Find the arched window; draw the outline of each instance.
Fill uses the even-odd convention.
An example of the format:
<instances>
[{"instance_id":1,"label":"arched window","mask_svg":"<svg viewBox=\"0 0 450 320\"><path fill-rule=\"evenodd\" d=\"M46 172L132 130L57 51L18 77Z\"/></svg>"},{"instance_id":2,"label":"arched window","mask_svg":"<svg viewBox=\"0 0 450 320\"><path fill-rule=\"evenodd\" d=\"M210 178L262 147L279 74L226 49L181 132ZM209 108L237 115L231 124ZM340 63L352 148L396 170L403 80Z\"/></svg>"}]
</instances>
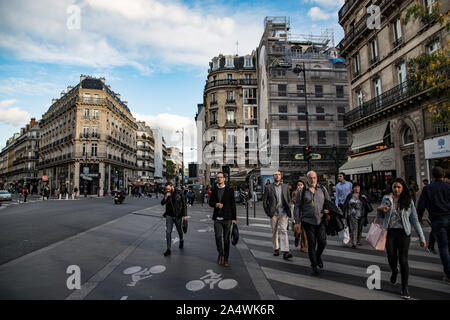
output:
<instances>
[{"instance_id":1,"label":"arched window","mask_svg":"<svg viewBox=\"0 0 450 320\"><path fill-rule=\"evenodd\" d=\"M410 127L408 127L404 130L403 137L403 144L405 145L409 144L414 143L414 138L412 130Z\"/></svg>"}]
</instances>

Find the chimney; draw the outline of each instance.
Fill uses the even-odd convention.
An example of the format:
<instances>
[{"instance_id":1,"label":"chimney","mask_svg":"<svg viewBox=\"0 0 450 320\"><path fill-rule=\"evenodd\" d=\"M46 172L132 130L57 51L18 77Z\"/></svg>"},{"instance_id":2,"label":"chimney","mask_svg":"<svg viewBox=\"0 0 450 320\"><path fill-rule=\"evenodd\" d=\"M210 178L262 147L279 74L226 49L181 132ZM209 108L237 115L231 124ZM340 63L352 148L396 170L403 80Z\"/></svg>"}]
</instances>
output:
<instances>
[{"instance_id":1,"label":"chimney","mask_svg":"<svg viewBox=\"0 0 450 320\"><path fill-rule=\"evenodd\" d=\"M63 90L60 94L61 99L63 97L64 97L65 94Z\"/></svg>"},{"instance_id":2,"label":"chimney","mask_svg":"<svg viewBox=\"0 0 450 320\"><path fill-rule=\"evenodd\" d=\"M103 84L105 84L105 79L106 78L102 77L100 79Z\"/></svg>"},{"instance_id":3,"label":"chimney","mask_svg":"<svg viewBox=\"0 0 450 320\"><path fill-rule=\"evenodd\" d=\"M128 102L127 101L123 101L123 104L126 106L128 106Z\"/></svg>"},{"instance_id":4,"label":"chimney","mask_svg":"<svg viewBox=\"0 0 450 320\"><path fill-rule=\"evenodd\" d=\"M80 78L80 82L81 82L86 79L86 76L85 75L81 75Z\"/></svg>"},{"instance_id":5,"label":"chimney","mask_svg":"<svg viewBox=\"0 0 450 320\"><path fill-rule=\"evenodd\" d=\"M36 124L36 118L31 118L30 123L30 128L33 128Z\"/></svg>"},{"instance_id":6,"label":"chimney","mask_svg":"<svg viewBox=\"0 0 450 320\"><path fill-rule=\"evenodd\" d=\"M68 86L67 88L67 92L69 92L74 88L72 86Z\"/></svg>"},{"instance_id":7,"label":"chimney","mask_svg":"<svg viewBox=\"0 0 450 320\"><path fill-rule=\"evenodd\" d=\"M118 93L116 93L116 97L120 100L121 95Z\"/></svg>"},{"instance_id":8,"label":"chimney","mask_svg":"<svg viewBox=\"0 0 450 320\"><path fill-rule=\"evenodd\" d=\"M26 126L26 131L27 133L30 129L30 125L28 123Z\"/></svg>"},{"instance_id":9,"label":"chimney","mask_svg":"<svg viewBox=\"0 0 450 320\"><path fill-rule=\"evenodd\" d=\"M110 85L107 85L107 88L110 89Z\"/></svg>"},{"instance_id":10,"label":"chimney","mask_svg":"<svg viewBox=\"0 0 450 320\"><path fill-rule=\"evenodd\" d=\"M52 99L52 104L56 103L57 101L57 99Z\"/></svg>"}]
</instances>

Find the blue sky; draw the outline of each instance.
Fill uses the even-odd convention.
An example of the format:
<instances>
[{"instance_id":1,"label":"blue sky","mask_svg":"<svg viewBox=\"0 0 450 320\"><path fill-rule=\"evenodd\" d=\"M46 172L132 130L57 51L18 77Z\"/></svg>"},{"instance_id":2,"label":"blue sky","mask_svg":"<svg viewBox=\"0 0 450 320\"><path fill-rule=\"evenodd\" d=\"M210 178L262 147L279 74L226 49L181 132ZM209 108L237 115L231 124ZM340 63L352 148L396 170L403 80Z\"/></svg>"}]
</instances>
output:
<instances>
[{"instance_id":1,"label":"blue sky","mask_svg":"<svg viewBox=\"0 0 450 320\"><path fill-rule=\"evenodd\" d=\"M334 28L336 45L342 38L343 32L337 21L337 12L344 1L321 0L271 1L263 0L233 1L109 0L38 0L0 1L0 147L4 147L7 139L27 123L30 117L40 118L50 105L52 100L70 85L76 85L79 81L80 74L105 77L112 90L121 94L122 99L128 102L133 115L139 120L144 120L151 126L161 128L168 144L181 147L181 138L173 131L185 127L185 151L194 146L194 117L197 110L197 104L202 102L203 90L209 62L212 57L219 54L236 53L236 41L239 41L238 54L250 53L258 44L263 31L263 21L266 16L289 16L293 34L308 33L319 34L326 28ZM186 162L195 158L195 151L186 151Z\"/></svg>"}]
</instances>

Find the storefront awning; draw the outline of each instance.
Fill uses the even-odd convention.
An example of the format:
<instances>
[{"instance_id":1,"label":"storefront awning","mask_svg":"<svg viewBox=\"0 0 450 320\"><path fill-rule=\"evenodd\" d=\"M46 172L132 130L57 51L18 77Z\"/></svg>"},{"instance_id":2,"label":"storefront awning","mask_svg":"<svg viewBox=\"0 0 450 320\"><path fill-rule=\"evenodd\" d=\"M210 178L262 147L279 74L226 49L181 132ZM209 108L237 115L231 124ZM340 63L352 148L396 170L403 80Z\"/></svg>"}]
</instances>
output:
<instances>
[{"instance_id":1,"label":"storefront awning","mask_svg":"<svg viewBox=\"0 0 450 320\"><path fill-rule=\"evenodd\" d=\"M395 164L394 149L392 148L383 151L365 155L359 156L348 160L344 165L339 168L339 172L343 172L347 175L352 174L358 174L369 173L375 171L390 171L395 170Z\"/></svg>"},{"instance_id":2,"label":"storefront awning","mask_svg":"<svg viewBox=\"0 0 450 320\"><path fill-rule=\"evenodd\" d=\"M389 122L385 122L385 123L372 127L354 135L353 138L353 142L351 146L351 150L355 150L379 144L381 144L383 141L387 126Z\"/></svg>"}]
</instances>

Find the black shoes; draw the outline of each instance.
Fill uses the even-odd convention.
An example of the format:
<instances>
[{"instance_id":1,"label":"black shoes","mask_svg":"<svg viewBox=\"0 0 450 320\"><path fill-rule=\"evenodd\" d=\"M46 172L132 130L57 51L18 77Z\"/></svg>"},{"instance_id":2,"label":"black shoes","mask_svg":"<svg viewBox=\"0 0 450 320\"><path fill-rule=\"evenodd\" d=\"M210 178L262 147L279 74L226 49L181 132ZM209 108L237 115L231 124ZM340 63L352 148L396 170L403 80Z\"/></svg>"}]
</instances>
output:
<instances>
[{"instance_id":1,"label":"black shoes","mask_svg":"<svg viewBox=\"0 0 450 320\"><path fill-rule=\"evenodd\" d=\"M180 240L179 247L181 249L183 249L184 245L184 240Z\"/></svg>"},{"instance_id":2,"label":"black shoes","mask_svg":"<svg viewBox=\"0 0 450 320\"><path fill-rule=\"evenodd\" d=\"M293 257L291 253L287 252L283 253L283 259L288 260L288 259Z\"/></svg>"},{"instance_id":3,"label":"black shoes","mask_svg":"<svg viewBox=\"0 0 450 320\"><path fill-rule=\"evenodd\" d=\"M275 250L274 249L274 254L272 255L276 256L279 256L280 252L279 254L279 249Z\"/></svg>"},{"instance_id":4,"label":"black shoes","mask_svg":"<svg viewBox=\"0 0 450 320\"><path fill-rule=\"evenodd\" d=\"M166 255L166 257L170 255L171 254L171 250L169 249L168 248L164 254L165 257Z\"/></svg>"},{"instance_id":5,"label":"black shoes","mask_svg":"<svg viewBox=\"0 0 450 320\"><path fill-rule=\"evenodd\" d=\"M323 269L323 262L321 258L319 258L321 257L317 258L317 264L320 269Z\"/></svg>"},{"instance_id":6,"label":"black shoes","mask_svg":"<svg viewBox=\"0 0 450 320\"><path fill-rule=\"evenodd\" d=\"M316 266L312 266L312 274L313 276L317 276L319 275L319 271Z\"/></svg>"},{"instance_id":7,"label":"black shoes","mask_svg":"<svg viewBox=\"0 0 450 320\"><path fill-rule=\"evenodd\" d=\"M410 296L407 288L403 288L401 292L401 298L406 299L411 299L411 297Z\"/></svg>"},{"instance_id":8,"label":"black shoes","mask_svg":"<svg viewBox=\"0 0 450 320\"><path fill-rule=\"evenodd\" d=\"M393 285L397 284L397 279L398 271L393 271L391 275L390 281Z\"/></svg>"}]
</instances>

